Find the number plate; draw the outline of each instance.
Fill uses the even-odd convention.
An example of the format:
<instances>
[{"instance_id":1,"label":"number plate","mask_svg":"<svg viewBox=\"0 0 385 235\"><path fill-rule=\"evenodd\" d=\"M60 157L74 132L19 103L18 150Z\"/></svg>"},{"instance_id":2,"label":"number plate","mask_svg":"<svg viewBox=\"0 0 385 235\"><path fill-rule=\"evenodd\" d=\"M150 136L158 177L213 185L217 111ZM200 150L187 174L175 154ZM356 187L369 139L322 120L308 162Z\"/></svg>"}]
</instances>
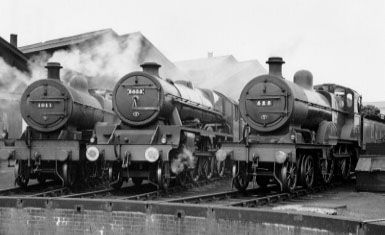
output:
<instances>
[{"instance_id":1,"label":"number plate","mask_svg":"<svg viewBox=\"0 0 385 235\"><path fill-rule=\"evenodd\" d=\"M145 94L145 90L142 88L140 89L127 89L128 94L131 95L143 95Z\"/></svg>"},{"instance_id":2,"label":"number plate","mask_svg":"<svg viewBox=\"0 0 385 235\"><path fill-rule=\"evenodd\" d=\"M256 105L256 106L263 107L267 106L271 106L273 105L273 101L271 100L257 100Z\"/></svg>"},{"instance_id":3,"label":"number plate","mask_svg":"<svg viewBox=\"0 0 385 235\"><path fill-rule=\"evenodd\" d=\"M41 109L52 109L54 108L54 104L51 102L38 102L37 105L38 108Z\"/></svg>"}]
</instances>

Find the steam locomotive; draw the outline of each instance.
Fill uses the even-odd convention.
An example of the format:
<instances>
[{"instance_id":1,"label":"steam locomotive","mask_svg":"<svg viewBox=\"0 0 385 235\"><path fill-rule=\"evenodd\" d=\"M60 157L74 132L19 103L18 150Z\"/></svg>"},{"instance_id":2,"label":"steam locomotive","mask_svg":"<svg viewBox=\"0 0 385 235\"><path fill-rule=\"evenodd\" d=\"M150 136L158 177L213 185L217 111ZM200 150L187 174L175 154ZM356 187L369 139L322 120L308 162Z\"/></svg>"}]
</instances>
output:
<instances>
[{"instance_id":1,"label":"steam locomotive","mask_svg":"<svg viewBox=\"0 0 385 235\"><path fill-rule=\"evenodd\" d=\"M239 107L241 115L246 123L243 133L243 139L241 143L223 143L221 149L215 154L224 158L230 156L235 161L232 169L233 175L233 183L238 190L245 190L251 181L257 184L261 187L265 187L273 180L279 184L282 191L293 191L298 184L310 189L318 180L323 183L329 183L334 175L338 175L344 179L348 178L358 159L360 152L365 151L367 143L375 142L385 136L385 124L367 119L360 115L361 103L361 96L352 89L335 84L325 84L313 86L313 78L311 73L305 70L299 71L294 75L294 82L286 80L282 75L282 65L284 61L279 57L271 57L267 62L269 66L269 74L259 76L251 80L244 88L241 93Z\"/></svg>"},{"instance_id":2,"label":"steam locomotive","mask_svg":"<svg viewBox=\"0 0 385 235\"><path fill-rule=\"evenodd\" d=\"M237 103L219 92L206 89L195 88L189 81L173 81L159 77L159 65L155 63L146 63L141 65L143 71L132 72L121 78L116 85L112 95L114 111L121 120L121 124L111 124L101 123L96 125L92 143L87 146L87 160L94 162L107 162L109 179L114 187L119 188L123 182L131 179L135 185L140 185L144 179L148 180L161 188L167 189L172 179L183 185L189 180L198 180L203 177L210 178L215 174L223 175L225 168L225 160L214 156L222 141L239 141L241 124Z\"/></svg>"},{"instance_id":3,"label":"steam locomotive","mask_svg":"<svg viewBox=\"0 0 385 235\"><path fill-rule=\"evenodd\" d=\"M15 167L15 174L16 182L19 186L26 187L30 179L36 179L41 183L50 178L59 178L65 185L72 186L79 176L78 172L88 168L82 163L86 163L85 153L86 149L86 144L92 136L94 125L98 122L113 122L117 120L115 115L112 111L112 102L94 92L88 91L87 80L82 75L75 75L70 81L68 86L60 80L60 71L61 67L59 63L48 63L46 67L48 71L48 78L36 81L29 85L22 95L20 103L21 114L28 126L19 139L5 139L1 142L0 155L16 160Z\"/></svg>"}]
</instances>

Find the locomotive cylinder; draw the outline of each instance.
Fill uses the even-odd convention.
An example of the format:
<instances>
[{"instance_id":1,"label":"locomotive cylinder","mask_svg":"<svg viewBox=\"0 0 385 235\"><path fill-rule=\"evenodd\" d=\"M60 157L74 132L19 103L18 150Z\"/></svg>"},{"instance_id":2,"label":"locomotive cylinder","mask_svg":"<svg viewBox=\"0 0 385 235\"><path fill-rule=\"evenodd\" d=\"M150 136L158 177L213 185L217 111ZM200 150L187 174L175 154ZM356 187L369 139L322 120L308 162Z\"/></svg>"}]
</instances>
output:
<instances>
[{"instance_id":1,"label":"locomotive cylinder","mask_svg":"<svg viewBox=\"0 0 385 235\"><path fill-rule=\"evenodd\" d=\"M60 69L61 67L59 63L49 63L46 67L48 70L48 79L44 79L31 83L24 92L21 98L20 107L23 118L30 127L42 132L51 132L56 131L64 127L72 126L78 130L83 130L92 128L96 122L103 121L106 112L103 107L96 98L91 95L86 89L80 89L75 87L71 87L71 84L77 84L86 82L85 78L78 76L73 77L69 85L63 84L60 80Z\"/></svg>"},{"instance_id":2,"label":"locomotive cylinder","mask_svg":"<svg viewBox=\"0 0 385 235\"><path fill-rule=\"evenodd\" d=\"M313 82L311 81L303 82L312 78L310 72L303 72L298 74L296 80L302 82L297 84L284 79L281 74L283 61L281 58L273 57L268 60L270 74L259 76L251 80L244 88L241 93L240 100L240 111L243 118L255 131L262 132L268 132L275 131L286 125L290 124L295 126L299 126L313 130L317 130L319 123L324 120L332 121L332 114L330 101L323 95L307 87ZM304 86L301 84L308 84Z\"/></svg>"},{"instance_id":3,"label":"locomotive cylinder","mask_svg":"<svg viewBox=\"0 0 385 235\"><path fill-rule=\"evenodd\" d=\"M122 77L116 85L113 91L113 104L114 110L123 122L132 126L138 126L147 125L158 119L169 120L175 107L178 111L181 121L196 119L203 123L221 122L223 118L220 113L215 111L213 102L207 97L207 92L197 88L194 88L186 82L173 82L159 78L159 65L155 63L146 63L142 65L143 72L134 72Z\"/></svg>"}]
</instances>

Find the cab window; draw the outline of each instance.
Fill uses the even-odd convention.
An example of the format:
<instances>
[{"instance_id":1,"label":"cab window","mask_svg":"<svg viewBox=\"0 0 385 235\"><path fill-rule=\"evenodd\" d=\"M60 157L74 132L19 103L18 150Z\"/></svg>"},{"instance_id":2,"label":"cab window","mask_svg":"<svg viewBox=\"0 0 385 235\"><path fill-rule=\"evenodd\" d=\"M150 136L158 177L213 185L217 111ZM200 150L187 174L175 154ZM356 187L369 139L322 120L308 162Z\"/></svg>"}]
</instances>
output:
<instances>
[{"instance_id":1,"label":"cab window","mask_svg":"<svg viewBox=\"0 0 385 235\"><path fill-rule=\"evenodd\" d=\"M238 121L239 119L239 109L237 105L234 105L235 109L235 121Z\"/></svg>"},{"instance_id":2,"label":"cab window","mask_svg":"<svg viewBox=\"0 0 385 235\"><path fill-rule=\"evenodd\" d=\"M346 96L346 104L348 108L351 108L353 105L353 95L350 93L349 92Z\"/></svg>"},{"instance_id":3,"label":"cab window","mask_svg":"<svg viewBox=\"0 0 385 235\"><path fill-rule=\"evenodd\" d=\"M357 106L355 110L357 110L358 114L359 113L361 112L362 102L362 98L360 95L357 100L356 106Z\"/></svg>"}]
</instances>

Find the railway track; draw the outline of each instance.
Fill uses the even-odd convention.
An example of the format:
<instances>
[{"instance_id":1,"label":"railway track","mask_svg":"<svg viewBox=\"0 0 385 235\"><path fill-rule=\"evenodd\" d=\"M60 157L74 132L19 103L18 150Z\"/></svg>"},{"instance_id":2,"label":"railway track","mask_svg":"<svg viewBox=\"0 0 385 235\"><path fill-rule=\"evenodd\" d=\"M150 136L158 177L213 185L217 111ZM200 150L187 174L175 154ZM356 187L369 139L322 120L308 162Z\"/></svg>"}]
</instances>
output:
<instances>
[{"instance_id":1,"label":"railway track","mask_svg":"<svg viewBox=\"0 0 385 235\"><path fill-rule=\"evenodd\" d=\"M288 201L295 198L300 198L308 195L317 193L325 191L334 186L322 186L318 186L311 189L307 189L299 188L293 192L289 193L269 192L269 188L270 190L274 189L274 186L268 187L266 188L248 189L244 192L240 192L236 190L219 192L215 193L192 196L172 199L164 200L164 201L172 203L196 203L194 204L215 203L220 204L228 206L239 207L255 207Z\"/></svg>"},{"instance_id":2,"label":"railway track","mask_svg":"<svg viewBox=\"0 0 385 235\"><path fill-rule=\"evenodd\" d=\"M16 187L12 187L4 189L0 189L0 196L9 196L18 195L25 196L32 195L40 193L45 190L52 190L52 188L56 186L57 188L58 183L54 181L50 181L42 185L38 183L27 186L27 188Z\"/></svg>"},{"instance_id":3,"label":"railway track","mask_svg":"<svg viewBox=\"0 0 385 235\"><path fill-rule=\"evenodd\" d=\"M130 196L116 198L116 199L123 200L157 200L162 197L170 197L174 195L172 194L179 193L185 191L188 189L200 187L218 181L224 180L228 180L230 178L226 177L221 178L217 177L219 178L215 178L208 180L203 180L195 182L191 182L184 185L183 186L177 185L171 187L166 190L162 190L160 189L147 192L139 194L130 195Z\"/></svg>"},{"instance_id":4,"label":"railway track","mask_svg":"<svg viewBox=\"0 0 385 235\"><path fill-rule=\"evenodd\" d=\"M26 196L31 197L56 197L61 195L66 194L70 192L70 189L67 187L60 187L50 190L44 191L34 194L30 195L26 195Z\"/></svg>"}]
</instances>

